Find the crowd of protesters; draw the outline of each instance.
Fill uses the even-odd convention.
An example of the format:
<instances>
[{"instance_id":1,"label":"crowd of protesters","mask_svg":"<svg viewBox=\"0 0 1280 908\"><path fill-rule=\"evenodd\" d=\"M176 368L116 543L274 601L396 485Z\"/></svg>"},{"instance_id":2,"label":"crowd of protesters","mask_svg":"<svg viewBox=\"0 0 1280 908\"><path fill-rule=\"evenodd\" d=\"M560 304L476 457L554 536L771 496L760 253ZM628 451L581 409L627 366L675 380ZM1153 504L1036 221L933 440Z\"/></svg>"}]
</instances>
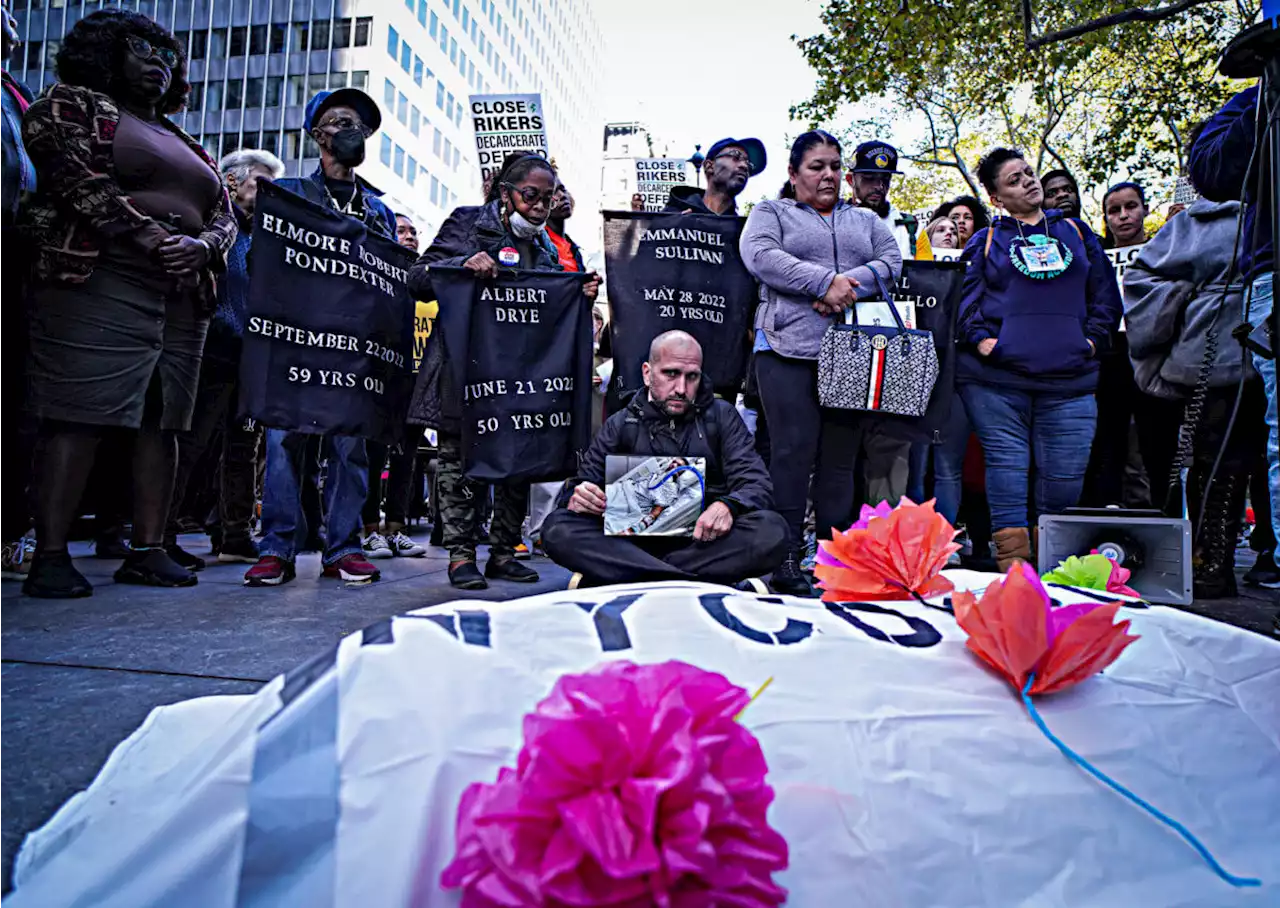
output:
<instances>
[{"instance_id":1,"label":"crowd of protesters","mask_svg":"<svg viewBox=\"0 0 1280 908\"><path fill-rule=\"evenodd\" d=\"M810 596L812 543L851 523L860 503L932 498L951 522L966 524L977 564L989 553L999 568L1034 558L1036 518L1080 505L1156 508L1196 524L1196 595L1234 595L1234 557L1248 498L1256 518L1249 584L1280 588L1273 503L1278 488L1275 361L1239 341L1271 311L1270 225L1275 188L1246 186L1258 89L1249 88L1195 132L1188 173L1200 198L1148 237L1151 204L1143 185L1120 181L1102 197L1102 237L1090 227L1079 184L1066 169L1040 174L1018 150L997 147L982 158L976 175L996 215L971 194L945 202L922 224L893 204L898 151L876 138L849 150L824 130L807 131L791 145L781 192L751 208L741 239L742 262L760 287L745 388L701 385L702 348L680 332L656 338L644 371L649 391L603 422L579 477L561 485L483 484L465 476L459 423L463 402L440 344L429 345L407 419L412 440L425 422L438 428L431 543L448 550L450 582L464 590L540 579L526 562L531 543L594 581L694 576L733 582L742 573L770 573L775 591ZM428 549L406 533L411 513L423 506L416 443L391 449L353 436L315 436L255 425L238 413L239 369L248 302L253 217L258 188L267 180L419 253L413 219L393 211L358 173L382 115L375 101L354 87L316 93L306 107L304 127L320 151L315 173L291 178L274 154L246 147L216 162L169 118L187 99L185 51L170 32L139 13L107 9L78 20L57 51L57 81L38 98L4 74L4 193L6 389L23 388L24 411L5 420L11 459L4 520L4 571L34 597L79 597L93 592L66 548L98 458L124 466L110 504L93 508L106 527L131 523L130 544L98 549L121 557L116 582L176 587L193 585L207 562L179 545L188 516L210 508L196 476L216 476L214 550L219 561L249 564L245 584L272 587L293 579L299 552L320 550L323 576L355 583L379 579L378 559L424 556ZM818 395L818 348L834 318L901 277L904 261L936 258L963 261L953 403L944 428L922 443L891 420L823 406ZM433 301L432 266L462 266L482 278L497 274L499 248L521 269L587 272L582 251L565 230L575 202L551 162L535 155L511 155L478 204L454 209L407 276L413 299ZM599 534L603 457L624 445L627 420L646 427L654 453L710 458L715 492L689 544L643 553ZM766 169L766 149L756 138L714 142L701 167L705 185L673 189L666 211L735 217L748 180ZM1105 250L1141 246L1121 285ZM596 312L597 366L608 358L608 330ZM601 277L589 273L582 291L594 302ZM4 57L17 41L6 14ZM476 545L486 540L489 560L479 569Z\"/></svg>"}]
</instances>

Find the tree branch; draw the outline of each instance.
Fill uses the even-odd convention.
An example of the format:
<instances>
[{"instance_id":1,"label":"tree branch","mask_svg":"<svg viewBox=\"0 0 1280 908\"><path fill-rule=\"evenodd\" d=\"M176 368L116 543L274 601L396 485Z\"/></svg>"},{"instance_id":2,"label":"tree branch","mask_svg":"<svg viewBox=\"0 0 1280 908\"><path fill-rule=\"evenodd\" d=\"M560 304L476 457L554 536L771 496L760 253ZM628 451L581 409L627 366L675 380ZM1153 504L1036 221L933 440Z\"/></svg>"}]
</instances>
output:
<instances>
[{"instance_id":1,"label":"tree branch","mask_svg":"<svg viewBox=\"0 0 1280 908\"><path fill-rule=\"evenodd\" d=\"M1049 44L1074 38L1120 24L1134 21L1157 22L1177 15L1198 5L1216 0L1179 0L1167 6L1154 9L1134 8L1105 16L1037 37L1032 37L1032 17L1031 0L1022 0L1024 43L1027 50L1032 51Z\"/></svg>"}]
</instances>

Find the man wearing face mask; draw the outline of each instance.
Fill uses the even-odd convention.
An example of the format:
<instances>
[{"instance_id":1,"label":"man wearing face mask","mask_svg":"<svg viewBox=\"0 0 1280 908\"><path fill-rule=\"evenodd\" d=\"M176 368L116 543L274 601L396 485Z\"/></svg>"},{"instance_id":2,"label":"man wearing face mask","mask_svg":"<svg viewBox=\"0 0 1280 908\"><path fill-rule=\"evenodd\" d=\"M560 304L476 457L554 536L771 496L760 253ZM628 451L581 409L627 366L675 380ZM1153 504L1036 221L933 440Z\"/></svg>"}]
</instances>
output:
<instances>
[{"instance_id":1,"label":"man wearing face mask","mask_svg":"<svg viewBox=\"0 0 1280 908\"><path fill-rule=\"evenodd\" d=\"M712 145L702 165L706 183L706 189L688 186L677 186L672 189L664 212L692 212L728 216L738 216L736 198L744 189L749 178L762 172L767 162L765 148L760 140L753 138L740 139L724 138Z\"/></svg>"},{"instance_id":2,"label":"man wearing face mask","mask_svg":"<svg viewBox=\"0 0 1280 908\"><path fill-rule=\"evenodd\" d=\"M321 164L310 177L279 179L275 184L315 203L362 221L371 231L396 241L396 217L372 188L354 172L365 159L365 141L379 127L381 118L377 104L365 93L353 88L318 92L306 106L304 125L320 149ZM244 575L246 586L276 586L294 579L294 559L307 537L306 520L302 517L300 481L305 468L308 436L270 428L267 432L267 466L262 508L263 537L259 562ZM361 538L362 508L368 493L368 457L364 438L332 435L320 440L328 464L324 494L325 544L322 577L351 582L369 582L380 578L380 572L364 555Z\"/></svg>"},{"instance_id":3,"label":"man wearing face mask","mask_svg":"<svg viewBox=\"0 0 1280 908\"><path fill-rule=\"evenodd\" d=\"M871 210L883 221L893 234L905 259L914 258L917 222L914 217L902 215L887 199L893 176L902 174L897 168L898 154L895 148L877 139L860 144L855 151L853 166L845 177L853 193L853 201L856 206Z\"/></svg>"}]
</instances>

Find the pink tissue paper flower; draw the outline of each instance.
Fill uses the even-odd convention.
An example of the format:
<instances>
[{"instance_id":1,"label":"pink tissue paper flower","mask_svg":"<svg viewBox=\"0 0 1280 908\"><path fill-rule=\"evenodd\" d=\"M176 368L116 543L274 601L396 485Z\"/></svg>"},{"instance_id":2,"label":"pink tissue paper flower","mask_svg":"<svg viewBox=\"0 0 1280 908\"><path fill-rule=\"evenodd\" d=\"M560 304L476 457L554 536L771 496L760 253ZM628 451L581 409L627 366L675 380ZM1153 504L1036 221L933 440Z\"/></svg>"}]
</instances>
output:
<instances>
[{"instance_id":1,"label":"pink tissue paper flower","mask_svg":"<svg viewBox=\"0 0 1280 908\"><path fill-rule=\"evenodd\" d=\"M445 888L463 888L462 908L567 908L571 906L621 906L625 908L761 908L783 904L788 893L771 879L789 863L786 840L768 825L766 813L775 793L765 782L767 766L758 740L734 718L749 703L749 694L720 675L676 661L644 666L621 661L605 664L585 674L561 676L552 691L524 721L524 741L515 769L503 768L494 783L473 783L462 795L456 823L457 852L440 879Z\"/></svg>"}]
</instances>

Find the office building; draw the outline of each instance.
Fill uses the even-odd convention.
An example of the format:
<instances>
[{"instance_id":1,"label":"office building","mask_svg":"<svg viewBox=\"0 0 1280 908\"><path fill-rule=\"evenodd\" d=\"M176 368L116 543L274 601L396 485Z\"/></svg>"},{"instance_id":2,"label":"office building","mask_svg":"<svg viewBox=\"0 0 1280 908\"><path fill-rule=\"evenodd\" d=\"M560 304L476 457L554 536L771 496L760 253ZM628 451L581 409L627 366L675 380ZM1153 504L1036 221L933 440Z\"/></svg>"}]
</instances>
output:
<instances>
[{"instance_id":1,"label":"office building","mask_svg":"<svg viewBox=\"0 0 1280 908\"><path fill-rule=\"evenodd\" d=\"M603 83L603 46L590 0L148 0L108 4L70 0L13 0L11 6L23 43L7 68L35 91L55 80L55 60L63 36L78 19L104 6L120 6L146 14L173 31L187 48L192 91L187 110L174 119L216 157L241 147L265 147L284 159L290 175L311 173L318 164L317 149L302 129L305 103L320 89L353 86L368 92L382 107L383 127L371 139L361 175L384 193L391 207L415 216L425 245L453 206L480 202L481 188L468 107L469 94L541 92L551 154L569 185L592 186L599 167L599 88Z\"/></svg>"}]
</instances>

